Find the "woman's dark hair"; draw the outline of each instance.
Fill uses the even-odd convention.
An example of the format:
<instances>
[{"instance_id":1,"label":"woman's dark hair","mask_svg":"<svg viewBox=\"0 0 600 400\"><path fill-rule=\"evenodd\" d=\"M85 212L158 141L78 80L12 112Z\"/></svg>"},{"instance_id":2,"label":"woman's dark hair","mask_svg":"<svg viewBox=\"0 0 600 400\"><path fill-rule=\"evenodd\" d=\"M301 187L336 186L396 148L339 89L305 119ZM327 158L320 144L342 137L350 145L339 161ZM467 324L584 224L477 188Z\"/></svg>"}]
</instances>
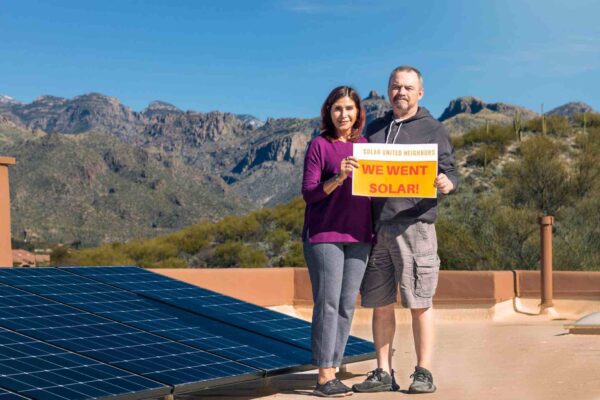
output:
<instances>
[{"instance_id":1,"label":"woman's dark hair","mask_svg":"<svg viewBox=\"0 0 600 400\"><path fill-rule=\"evenodd\" d=\"M321 107L321 134L331 139L338 139L338 134L334 124L331 118L331 108L335 102L344 97L348 97L353 100L357 109L357 117L353 127L350 139L352 142L356 142L360 136L363 128L365 124L366 114L359 95L356 90L348 86L339 86L332 90Z\"/></svg>"}]
</instances>

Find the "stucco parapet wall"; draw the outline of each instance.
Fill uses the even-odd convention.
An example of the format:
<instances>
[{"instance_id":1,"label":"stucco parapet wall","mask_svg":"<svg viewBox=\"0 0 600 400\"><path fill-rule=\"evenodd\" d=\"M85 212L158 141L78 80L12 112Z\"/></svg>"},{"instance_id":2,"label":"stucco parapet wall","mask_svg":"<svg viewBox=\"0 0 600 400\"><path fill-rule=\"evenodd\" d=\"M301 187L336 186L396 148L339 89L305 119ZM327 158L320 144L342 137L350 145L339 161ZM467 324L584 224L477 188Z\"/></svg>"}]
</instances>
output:
<instances>
[{"instance_id":1,"label":"stucco parapet wall","mask_svg":"<svg viewBox=\"0 0 600 400\"><path fill-rule=\"evenodd\" d=\"M16 159L12 157L0 156L0 165L12 165L16 164Z\"/></svg>"},{"instance_id":2,"label":"stucco parapet wall","mask_svg":"<svg viewBox=\"0 0 600 400\"><path fill-rule=\"evenodd\" d=\"M440 271L438 286L434 299L434 303L447 304L470 304L489 303L496 304L514 298L515 294L514 287L514 274L510 271Z\"/></svg>"},{"instance_id":3,"label":"stucco parapet wall","mask_svg":"<svg viewBox=\"0 0 600 400\"><path fill-rule=\"evenodd\" d=\"M199 268L165 269L160 268L153 271L169 277L211 290L261 306L292 305L294 297L294 268Z\"/></svg>"},{"instance_id":4,"label":"stucco parapet wall","mask_svg":"<svg viewBox=\"0 0 600 400\"><path fill-rule=\"evenodd\" d=\"M600 272L594 271L553 271L553 294L554 298L574 299L600 299ZM516 282L516 293L522 297L540 297L540 271L534 271L516 270L515 272L517 277Z\"/></svg>"},{"instance_id":5,"label":"stucco parapet wall","mask_svg":"<svg viewBox=\"0 0 600 400\"><path fill-rule=\"evenodd\" d=\"M438 286L434 300L435 304L495 304L514 298L514 274L510 271L440 271ZM312 303L312 294L308 272L306 268L296 268L294 277L295 285L295 295L294 304L300 305Z\"/></svg>"},{"instance_id":6,"label":"stucco parapet wall","mask_svg":"<svg viewBox=\"0 0 600 400\"><path fill-rule=\"evenodd\" d=\"M262 306L289 305L307 305L312 304L312 292L307 268L195 268L193 269L154 269L155 272ZM436 295L433 303L440 304L479 304L492 305L514 298L514 274L510 271L441 271Z\"/></svg>"},{"instance_id":7,"label":"stucco parapet wall","mask_svg":"<svg viewBox=\"0 0 600 400\"><path fill-rule=\"evenodd\" d=\"M10 203L9 176L9 166L16 164L16 159L12 157L0 156L0 267L12 267L13 263L11 243L11 226Z\"/></svg>"}]
</instances>

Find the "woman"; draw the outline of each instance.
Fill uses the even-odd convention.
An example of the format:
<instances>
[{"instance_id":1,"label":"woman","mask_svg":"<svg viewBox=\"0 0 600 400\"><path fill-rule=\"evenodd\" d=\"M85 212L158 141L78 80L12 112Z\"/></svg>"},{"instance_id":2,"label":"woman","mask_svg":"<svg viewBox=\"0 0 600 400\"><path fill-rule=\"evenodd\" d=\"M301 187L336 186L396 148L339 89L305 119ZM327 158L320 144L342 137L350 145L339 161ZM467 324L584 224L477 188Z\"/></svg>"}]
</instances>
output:
<instances>
[{"instance_id":1,"label":"woman","mask_svg":"<svg viewBox=\"0 0 600 400\"><path fill-rule=\"evenodd\" d=\"M353 155L353 144L367 142L360 134L365 122L365 112L359 96L355 90L346 86L334 88L325 101L321 110L321 133L309 143L305 158L302 191L306 206L303 232L304 254L308 267L312 286L314 303L312 325L312 342L313 362L319 369L318 381L313 394L326 397L350 394L351 390L334 376L337 368L341 363L349 333L358 292L364 273L373 238L371 218L370 199L352 195L352 169L360 167Z\"/></svg>"}]
</instances>

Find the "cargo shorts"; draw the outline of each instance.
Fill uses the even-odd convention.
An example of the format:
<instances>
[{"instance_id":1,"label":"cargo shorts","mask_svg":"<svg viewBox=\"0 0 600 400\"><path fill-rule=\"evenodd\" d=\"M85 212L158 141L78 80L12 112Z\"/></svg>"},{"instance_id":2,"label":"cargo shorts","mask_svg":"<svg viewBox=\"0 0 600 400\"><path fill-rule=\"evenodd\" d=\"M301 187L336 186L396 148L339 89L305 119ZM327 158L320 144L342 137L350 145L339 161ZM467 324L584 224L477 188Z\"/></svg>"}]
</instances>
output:
<instances>
[{"instance_id":1,"label":"cargo shorts","mask_svg":"<svg viewBox=\"0 0 600 400\"><path fill-rule=\"evenodd\" d=\"M438 281L440 262L437 252L437 238L434 224L417 221L409 224L398 223L380 226L377 232L377 241L372 250L360 291L362 306L370 308L385 306L396 302L398 286L400 287L401 305L406 308L428 308L432 306L432 298L435 293Z\"/></svg>"}]
</instances>

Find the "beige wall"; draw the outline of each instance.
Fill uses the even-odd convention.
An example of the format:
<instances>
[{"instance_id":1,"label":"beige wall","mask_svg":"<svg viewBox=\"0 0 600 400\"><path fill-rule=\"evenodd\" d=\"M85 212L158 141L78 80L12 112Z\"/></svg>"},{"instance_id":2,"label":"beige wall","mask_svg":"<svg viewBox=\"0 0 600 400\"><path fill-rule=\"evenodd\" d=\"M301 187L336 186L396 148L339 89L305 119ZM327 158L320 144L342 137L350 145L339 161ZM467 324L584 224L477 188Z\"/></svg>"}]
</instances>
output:
<instances>
[{"instance_id":1,"label":"beige wall","mask_svg":"<svg viewBox=\"0 0 600 400\"><path fill-rule=\"evenodd\" d=\"M572 271L553 271L553 294L554 298L584 299L588 298L592 299L596 299L600 298L600 272ZM540 271L515 271L518 277L517 282L517 288L519 296L526 297L540 297Z\"/></svg>"},{"instance_id":2,"label":"beige wall","mask_svg":"<svg viewBox=\"0 0 600 400\"><path fill-rule=\"evenodd\" d=\"M12 261L11 234L10 203L9 180L8 166L15 164L15 159L10 157L0 157L0 267L12 267L13 263Z\"/></svg>"},{"instance_id":3,"label":"beige wall","mask_svg":"<svg viewBox=\"0 0 600 400\"><path fill-rule=\"evenodd\" d=\"M312 293L307 268L228 268L224 269L210 268L198 269L155 269L154 271L180 280L263 306L286 305L295 305L299 306L312 304ZM533 271L441 271L437 292L434 298L434 303L439 305L466 304L493 305L515 297L517 282L521 296L539 297L539 272ZM600 272L556 271L554 275L555 298L588 298L600 300Z\"/></svg>"},{"instance_id":4,"label":"beige wall","mask_svg":"<svg viewBox=\"0 0 600 400\"><path fill-rule=\"evenodd\" d=\"M293 303L294 293L294 268L288 268L207 268L189 269L154 269L153 271L169 277L199 286L262 306L272 306Z\"/></svg>"}]
</instances>

